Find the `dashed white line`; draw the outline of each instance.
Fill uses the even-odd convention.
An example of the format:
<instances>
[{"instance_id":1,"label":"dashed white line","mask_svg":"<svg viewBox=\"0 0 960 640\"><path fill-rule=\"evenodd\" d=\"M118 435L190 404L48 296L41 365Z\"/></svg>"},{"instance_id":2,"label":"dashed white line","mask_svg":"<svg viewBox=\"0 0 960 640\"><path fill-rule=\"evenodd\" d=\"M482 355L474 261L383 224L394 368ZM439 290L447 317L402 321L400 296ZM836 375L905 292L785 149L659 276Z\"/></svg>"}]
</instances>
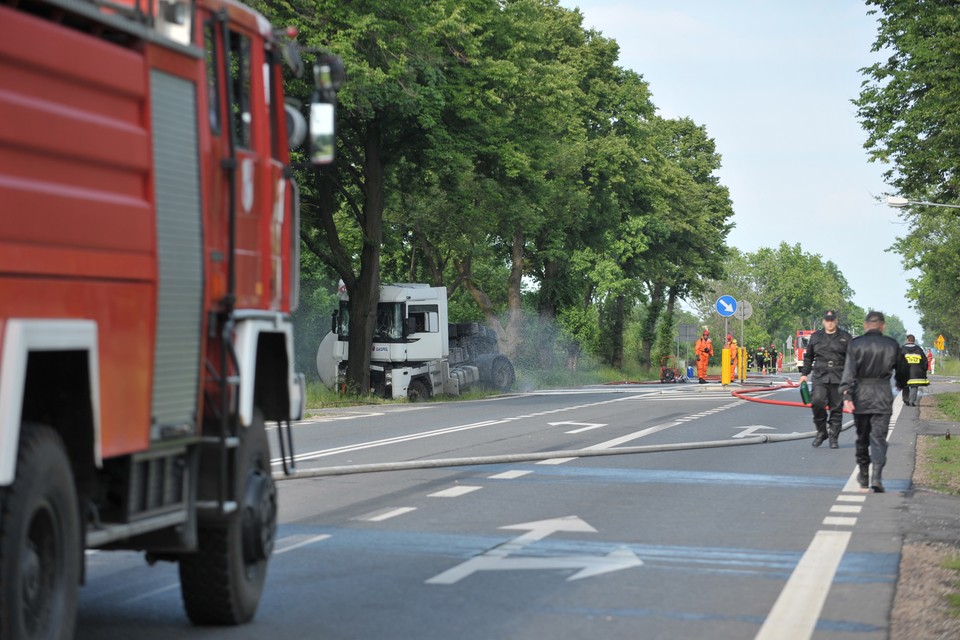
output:
<instances>
[{"instance_id":1,"label":"dashed white line","mask_svg":"<svg viewBox=\"0 0 960 640\"><path fill-rule=\"evenodd\" d=\"M508 471L489 476L490 479L513 479L517 478L533 473L531 470L512 470Z\"/></svg>"},{"instance_id":2,"label":"dashed white line","mask_svg":"<svg viewBox=\"0 0 960 640\"><path fill-rule=\"evenodd\" d=\"M331 537L329 534L322 534L320 535L312 536L285 546L280 549L275 549L273 553L279 555L305 546L325 540Z\"/></svg>"},{"instance_id":3,"label":"dashed white line","mask_svg":"<svg viewBox=\"0 0 960 640\"><path fill-rule=\"evenodd\" d=\"M852 533L848 531L818 531L788 580L784 588L762 626L755 640L781 640L785 638L808 638L812 635L838 567L847 547Z\"/></svg>"},{"instance_id":4,"label":"dashed white line","mask_svg":"<svg viewBox=\"0 0 960 640\"><path fill-rule=\"evenodd\" d=\"M428 495L428 497L458 497L481 489L483 488L479 486L460 485L439 491Z\"/></svg>"},{"instance_id":5,"label":"dashed white line","mask_svg":"<svg viewBox=\"0 0 960 640\"><path fill-rule=\"evenodd\" d=\"M361 520L372 522L380 522L417 510L413 507L399 507L401 508L396 508L383 512L377 512L377 513L359 518Z\"/></svg>"},{"instance_id":6,"label":"dashed white line","mask_svg":"<svg viewBox=\"0 0 960 640\"><path fill-rule=\"evenodd\" d=\"M822 522L823 525L830 526L852 526L856 525L858 519L856 517L826 516Z\"/></svg>"},{"instance_id":7,"label":"dashed white line","mask_svg":"<svg viewBox=\"0 0 960 640\"><path fill-rule=\"evenodd\" d=\"M866 495L841 495L836 499L840 502L857 502L862 503L866 501Z\"/></svg>"},{"instance_id":8,"label":"dashed white line","mask_svg":"<svg viewBox=\"0 0 960 640\"><path fill-rule=\"evenodd\" d=\"M856 505L833 505L830 509L830 513L860 513L862 510L862 506Z\"/></svg>"}]
</instances>

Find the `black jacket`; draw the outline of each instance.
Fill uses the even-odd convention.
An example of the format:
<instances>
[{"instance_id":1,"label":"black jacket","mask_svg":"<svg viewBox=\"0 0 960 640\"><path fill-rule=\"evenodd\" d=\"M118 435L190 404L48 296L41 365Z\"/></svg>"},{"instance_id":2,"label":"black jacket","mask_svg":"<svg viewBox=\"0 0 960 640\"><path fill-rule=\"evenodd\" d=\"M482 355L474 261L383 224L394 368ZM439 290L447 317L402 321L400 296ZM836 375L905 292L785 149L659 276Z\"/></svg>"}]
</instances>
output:
<instances>
[{"instance_id":1,"label":"black jacket","mask_svg":"<svg viewBox=\"0 0 960 640\"><path fill-rule=\"evenodd\" d=\"M818 330L812 335L804 353L800 374L807 376L813 373L812 382L836 384L840 383L844 367L847 350L852 338L851 334L839 328L833 334L829 334L823 329Z\"/></svg>"},{"instance_id":2,"label":"black jacket","mask_svg":"<svg viewBox=\"0 0 960 640\"><path fill-rule=\"evenodd\" d=\"M856 414L891 414L894 397L890 382L891 376L895 376L897 386L902 387L906 380L908 374L905 361L900 355L900 346L894 339L883 335L879 330L871 330L852 340L846 354L846 360L840 390L845 400L853 399Z\"/></svg>"},{"instance_id":3,"label":"black jacket","mask_svg":"<svg viewBox=\"0 0 960 640\"><path fill-rule=\"evenodd\" d=\"M907 343L902 346L900 350L900 354L906 365L908 373L906 385L924 385L930 383L927 379L927 371L928 363L926 355L922 348L914 343Z\"/></svg>"}]
</instances>

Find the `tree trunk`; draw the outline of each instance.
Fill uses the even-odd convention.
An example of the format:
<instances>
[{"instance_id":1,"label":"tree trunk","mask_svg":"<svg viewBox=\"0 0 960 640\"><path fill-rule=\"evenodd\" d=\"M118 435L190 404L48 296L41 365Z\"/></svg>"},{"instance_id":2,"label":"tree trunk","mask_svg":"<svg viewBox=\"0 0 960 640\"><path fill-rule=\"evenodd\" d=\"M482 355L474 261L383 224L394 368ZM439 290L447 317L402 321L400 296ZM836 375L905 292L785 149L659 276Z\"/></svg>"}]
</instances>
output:
<instances>
[{"instance_id":1,"label":"tree trunk","mask_svg":"<svg viewBox=\"0 0 960 640\"><path fill-rule=\"evenodd\" d=\"M650 292L650 300L647 308L647 312L641 328L641 343L640 366L645 369L649 370L652 365L651 354L654 341L656 337L655 330L657 322L662 312L663 306L664 286L662 281L658 280L654 282Z\"/></svg>"},{"instance_id":2,"label":"tree trunk","mask_svg":"<svg viewBox=\"0 0 960 640\"><path fill-rule=\"evenodd\" d=\"M523 251L523 234L518 230L514 235L512 247L512 263L508 281L508 298L507 323L503 324L497 316L491 300L473 281L469 273L469 262L458 262L457 266L465 287L482 311L487 324L496 331L500 353L515 361L519 346L522 323L522 315L520 291L524 264Z\"/></svg>"},{"instance_id":3,"label":"tree trunk","mask_svg":"<svg viewBox=\"0 0 960 640\"><path fill-rule=\"evenodd\" d=\"M557 324L556 320L557 312L556 297L553 293L555 284L559 277L559 263L555 260L548 260L544 265L544 276L541 285L541 293L539 307L539 325L537 329L537 351L538 361L542 369L551 369L554 365L554 349L557 333ZM570 360L568 352L567 367L570 368Z\"/></svg>"},{"instance_id":4,"label":"tree trunk","mask_svg":"<svg viewBox=\"0 0 960 640\"><path fill-rule=\"evenodd\" d=\"M383 232L384 188L384 168L381 154L379 121L373 120L367 126L364 148L365 153L364 170L364 198L362 218L363 241L360 258L360 271L354 287L348 286L348 294L351 304L347 384L349 390L366 395L370 390L370 378L371 352L380 284L380 256Z\"/></svg>"},{"instance_id":5,"label":"tree trunk","mask_svg":"<svg viewBox=\"0 0 960 640\"><path fill-rule=\"evenodd\" d=\"M610 330L611 344L611 358L610 363L613 368L619 371L623 369L624 357L624 336L626 308L626 300L624 294L620 294L614 299Z\"/></svg>"},{"instance_id":6,"label":"tree trunk","mask_svg":"<svg viewBox=\"0 0 960 640\"><path fill-rule=\"evenodd\" d=\"M666 304L657 328L657 339L655 345L654 358L655 362L659 363L667 356L674 355L676 344L673 337L673 328L674 310L677 297L676 288L671 286L668 290Z\"/></svg>"}]
</instances>

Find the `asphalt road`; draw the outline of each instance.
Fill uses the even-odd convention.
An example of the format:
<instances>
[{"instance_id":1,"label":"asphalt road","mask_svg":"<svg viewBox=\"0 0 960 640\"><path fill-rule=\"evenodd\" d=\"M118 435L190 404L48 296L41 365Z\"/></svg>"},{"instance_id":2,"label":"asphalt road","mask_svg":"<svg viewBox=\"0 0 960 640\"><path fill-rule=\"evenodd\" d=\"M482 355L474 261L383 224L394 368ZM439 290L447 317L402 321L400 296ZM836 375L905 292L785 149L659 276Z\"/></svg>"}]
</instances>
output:
<instances>
[{"instance_id":1,"label":"asphalt road","mask_svg":"<svg viewBox=\"0 0 960 640\"><path fill-rule=\"evenodd\" d=\"M183 614L175 565L146 566L138 553L91 553L86 586L82 588L77 638L168 638L493 639L800 638L873 640L887 637L902 537L897 520L914 462L912 439L893 429L883 495L863 492L855 485L853 431L842 433L840 450L810 447L812 424L809 409L775 403L800 400L796 388L756 396L775 404L743 401L719 385L633 385L514 395L485 401L358 407L325 412L294 427L299 472L346 466L469 457L496 463L281 480L281 525L263 599L254 623L234 628L192 628ZM603 451L642 446L651 450L627 455L550 457L554 451ZM759 434L802 434L786 441L759 443ZM496 462L498 457L531 454L531 461Z\"/></svg>"}]
</instances>

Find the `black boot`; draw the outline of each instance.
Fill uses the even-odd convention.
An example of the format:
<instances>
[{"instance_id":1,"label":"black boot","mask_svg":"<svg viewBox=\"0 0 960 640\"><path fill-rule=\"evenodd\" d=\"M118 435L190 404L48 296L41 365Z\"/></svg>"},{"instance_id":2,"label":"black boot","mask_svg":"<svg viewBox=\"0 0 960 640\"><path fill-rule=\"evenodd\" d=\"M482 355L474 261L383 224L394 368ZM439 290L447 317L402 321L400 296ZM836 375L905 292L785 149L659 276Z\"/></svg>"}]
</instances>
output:
<instances>
[{"instance_id":1,"label":"black boot","mask_svg":"<svg viewBox=\"0 0 960 640\"><path fill-rule=\"evenodd\" d=\"M873 476L871 482L871 487L874 492L879 493L886 492L882 483L882 470L884 465L877 465L875 464L873 468Z\"/></svg>"},{"instance_id":2,"label":"black boot","mask_svg":"<svg viewBox=\"0 0 960 640\"><path fill-rule=\"evenodd\" d=\"M816 435L811 445L815 448L819 447L827 437L827 433L825 429L823 430L818 430Z\"/></svg>"},{"instance_id":3,"label":"black boot","mask_svg":"<svg viewBox=\"0 0 960 640\"><path fill-rule=\"evenodd\" d=\"M698 378L699 385L700 384L706 384L706 380L703 378Z\"/></svg>"},{"instance_id":4,"label":"black boot","mask_svg":"<svg viewBox=\"0 0 960 640\"><path fill-rule=\"evenodd\" d=\"M832 449L839 449L838 438L840 429L832 426L829 430L829 447Z\"/></svg>"},{"instance_id":5,"label":"black boot","mask_svg":"<svg viewBox=\"0 0 960 640\"><path fill-rule=\"evenodd\" d=\"M869 473L869 464L860 464L859 469L857 480L861 488L868 489L869 479L868 475Z\"/></svg>"}]
</instances>

